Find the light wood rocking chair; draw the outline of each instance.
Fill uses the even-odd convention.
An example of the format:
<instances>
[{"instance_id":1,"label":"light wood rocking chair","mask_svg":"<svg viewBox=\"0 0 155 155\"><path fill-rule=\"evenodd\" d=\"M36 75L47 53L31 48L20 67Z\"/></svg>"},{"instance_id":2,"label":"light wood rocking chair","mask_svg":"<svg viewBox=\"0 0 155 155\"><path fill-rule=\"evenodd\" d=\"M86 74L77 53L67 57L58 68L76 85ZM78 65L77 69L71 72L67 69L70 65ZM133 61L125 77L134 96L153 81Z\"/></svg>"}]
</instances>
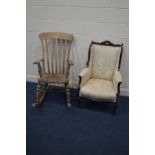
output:
<instances>
[{"instance_id":1,"label":"light wood rocking chair","mask_svg":"<svg viewBox=\"0 0 155 155\"><path fill-rule=\"evenodd\" d=\"M69 77L68 79L69 73L70 65L74 65L73 64L71 60L69 60L70 54L70 50L73 39L73 35L67 33L57 32L44 32L39 34L39 37L41 41L43 54L43 58L33 63L38 65L38 69L39 75L36 92L36 99L34 103L31 105L34 107L41 105L47 93L48 92L52 90L60 90L64 92L66 92L67 103L67 107L70 108L71 106L70 92L69 81ZM65 86L61 89L51 89L50 85L49 84L62 84Z\"/></svg>"}]
</instances>

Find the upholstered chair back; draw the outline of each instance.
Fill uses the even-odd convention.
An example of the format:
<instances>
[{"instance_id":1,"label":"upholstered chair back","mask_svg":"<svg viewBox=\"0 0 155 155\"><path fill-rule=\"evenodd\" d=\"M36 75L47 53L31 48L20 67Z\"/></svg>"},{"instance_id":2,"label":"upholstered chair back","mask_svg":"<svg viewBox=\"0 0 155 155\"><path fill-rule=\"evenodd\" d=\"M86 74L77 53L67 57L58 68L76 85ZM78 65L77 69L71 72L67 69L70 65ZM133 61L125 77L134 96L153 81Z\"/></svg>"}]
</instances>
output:
<instances>
[{"instance_id":1,"label":"upholstered chair back","mask_svg":"<svg viewBox=\"0 0 155 155\"><path fill-rule=\"evenodd\" d=\"M88 65L89 68L91 68L91 78L102 79L112 81L113 77L113 76L115 69L119 69L118 68L121 52L121 47L114 46L110 46L97 44L92 44L90 47L90 57Z\"/></svg>"}]
</instances>

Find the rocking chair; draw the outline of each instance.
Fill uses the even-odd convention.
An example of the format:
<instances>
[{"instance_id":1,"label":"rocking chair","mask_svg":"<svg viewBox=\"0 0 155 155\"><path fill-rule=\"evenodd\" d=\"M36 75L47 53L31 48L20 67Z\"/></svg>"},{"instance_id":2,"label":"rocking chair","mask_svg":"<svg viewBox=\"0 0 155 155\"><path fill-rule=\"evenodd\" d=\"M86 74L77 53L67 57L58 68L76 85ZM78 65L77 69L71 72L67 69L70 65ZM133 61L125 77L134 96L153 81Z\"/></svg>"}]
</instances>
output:
<instances>
[{"instance_id":1,"label":"rocking chair","mask_svg":"<svg viewBox=\"0 0 155 155\"><path fill-rule=\"evenodd\" d=\"M73 39L73 35L67 33L53 32L44 32L39 34L39 37L41 41L43 54L43 58L33 63L38 65L38 69L39 75L36 92L36 99L34 103L31 105L34 107L41 105L48 91L55 90L57 89L50 89L55 87L50 87L49 84L61 84L65 87L61 87L56 90L61 90L66 93L67 103L67 107L70 108L71 106L70 92L69 81L69 77L68 79L70 67L73 64L71 60L69 60L70 54L70 50Z\"/></svg>"}]
</instances>

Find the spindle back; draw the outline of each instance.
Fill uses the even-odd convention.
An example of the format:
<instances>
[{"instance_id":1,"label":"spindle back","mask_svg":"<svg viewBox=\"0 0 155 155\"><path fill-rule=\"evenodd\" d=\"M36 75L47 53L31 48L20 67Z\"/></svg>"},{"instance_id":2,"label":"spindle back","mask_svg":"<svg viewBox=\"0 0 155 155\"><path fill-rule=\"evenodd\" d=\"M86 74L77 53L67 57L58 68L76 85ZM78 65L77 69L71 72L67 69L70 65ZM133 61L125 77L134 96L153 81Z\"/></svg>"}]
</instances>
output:
<instances>
[{"instance_id":1,"label":"spindle back","mask_svg":"<svg viewBox=\"0 0 155 155\"><path fill-rule=\"evenodd\" d=\"M59 32L44 32L39 34L39 37L41 41L43 54L44 64L44 69L43 67L44 73L53 74L67 74L69 70L69 66L68 63L70 55L70 50L73 39L73 35L67 33Z\"/></svg>"}]
</instances>

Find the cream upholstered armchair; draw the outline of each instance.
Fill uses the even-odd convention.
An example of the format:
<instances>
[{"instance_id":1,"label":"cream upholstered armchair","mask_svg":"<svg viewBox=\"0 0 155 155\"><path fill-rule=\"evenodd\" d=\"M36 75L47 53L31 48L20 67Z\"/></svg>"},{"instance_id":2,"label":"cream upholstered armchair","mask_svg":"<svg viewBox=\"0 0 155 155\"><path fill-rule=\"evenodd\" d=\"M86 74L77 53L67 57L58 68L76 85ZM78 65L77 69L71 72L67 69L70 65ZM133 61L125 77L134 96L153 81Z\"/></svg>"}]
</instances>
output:
<instances>
[{"instance_id":1,"label":"cream upholstered armchair","mask_svg":"<svg viewBox=\"0 0 155 155\"><path fill-rule=\"evenodd\" d=\"M119 45L120 44L114 44L109 41L105 41L101 43L94 42L92 41L91 45L90 43L88 58L87 67L84 69L82 71L79 75L79 92L78 105L80 108L80 102L81 104L80 97L90 99L96 101L104 101L108 103L113 103L114 106L113 111L113 115L114 113L115 115L118 104L118 99L120 91L120 84L122 83L122 79L120 71L121 60L122 56L123 48L123 44Z\"/></svg>"}]
</instances>

